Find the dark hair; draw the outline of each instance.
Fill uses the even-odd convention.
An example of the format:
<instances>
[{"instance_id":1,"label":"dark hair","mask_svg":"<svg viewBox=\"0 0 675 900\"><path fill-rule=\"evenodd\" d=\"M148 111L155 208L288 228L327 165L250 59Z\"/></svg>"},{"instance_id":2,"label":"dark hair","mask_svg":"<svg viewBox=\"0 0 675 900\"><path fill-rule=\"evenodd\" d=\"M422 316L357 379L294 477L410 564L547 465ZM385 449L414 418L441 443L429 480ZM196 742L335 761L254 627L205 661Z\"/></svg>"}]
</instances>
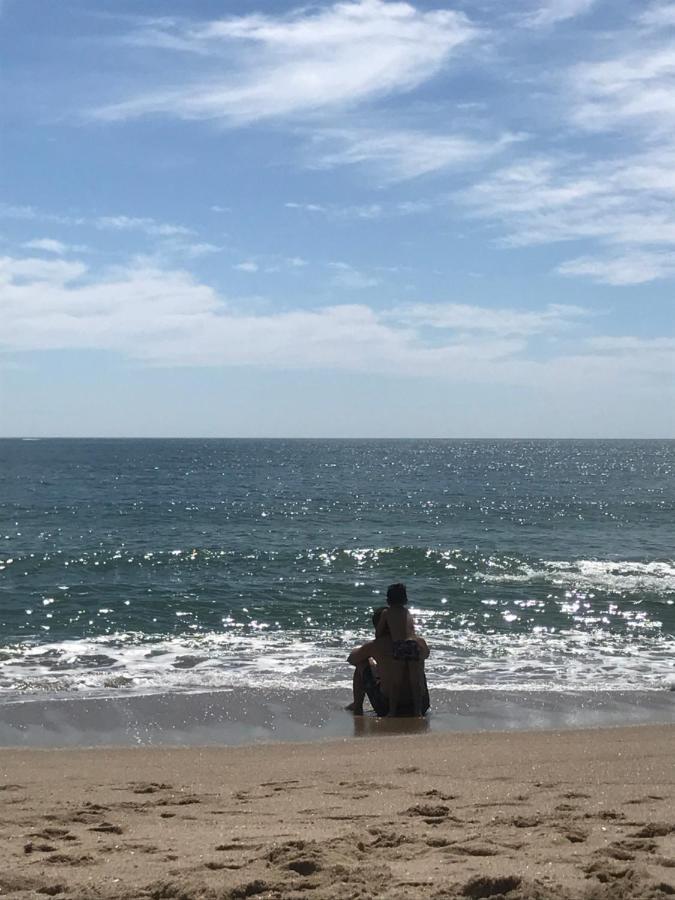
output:
<instances>
[{"instance_id":1,"label":"dark hair","mask_svg":"<svg viewBox=\"0 0 675 900\"><path fill-rule=\"evenodd\" d=\"M388 603L394 605L404 605L408 602L406 586L402 583L396 583L389 586L386 597Z\"/></svg>"},{"instance_id":2,"label":"dark hair","mask_svg":"<svg viewBox=\"0 0 675 900\"><path fill-rule=\"evenodd\" d=\"M376 629L383 612L385 612L387 607L378 607L373 610L372 621L373 627Z\"/></svg>"}]
</instances>

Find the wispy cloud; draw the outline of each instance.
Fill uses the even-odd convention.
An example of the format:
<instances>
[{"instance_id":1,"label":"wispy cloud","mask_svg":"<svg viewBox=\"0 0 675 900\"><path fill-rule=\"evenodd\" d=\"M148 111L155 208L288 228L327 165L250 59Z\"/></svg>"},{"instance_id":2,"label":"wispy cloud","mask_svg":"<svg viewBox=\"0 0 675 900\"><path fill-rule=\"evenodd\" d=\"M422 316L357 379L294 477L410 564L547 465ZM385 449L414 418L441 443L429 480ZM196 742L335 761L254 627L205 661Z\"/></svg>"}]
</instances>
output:
<instances>
[{"instance_id":1,"label":"wispy cloud","mask_svg":"<svg viewBox=\"0 0 675 900\"><path fill-rule=\"evenodd\" d=\"M638 17L638 22L644 27L651 29L657 29L675 27L675 2L658 2L650 5L641 12Z\"/></svg>"},{"instance_id":2,"label":"wispy cloud","mask_svg":"<svg viewBox=\"0 0 675 900\"><path fill-rule=\"evenodd\" d=\"M588 256L572 259L559 265L557 270L561 275L590 277L593 281L617 286L641 284L675 275L675 253L628 252L620 255L593 257Z\"/></svg>"},{"instance_id":3,"label":"wispy cloud","mask_svg":"<svg viewBox=\"0 0 675 900\"><path fill-rule=\"evenodd\" d=\"M320 215L335 219L375 220L386 217L407 216L427 212L435 206L439 205L440 201L438 197L431 200L395 201L376 203L348 204L322 204L307 202L288 201L284 204L285 208L298 211L312 215Z\"/></svg>"},{"instance_id":4,"label":"wispy cloud","mask_svg":"<svg viewBox=\"0 0 675 900\"><path fill-rule=\"evenodd\" d=\"M629 379L634 386L640 376L675 372L672 338L645 339L628 335L579 339L573 323L584 321L585 310L572 306L551 306L540 312L483 306L414 304L391 311L355 304L254 314L233 304L183 270L165 269L141 261L94 272L82 263L30 258L0 258L0 300L4 314L0 345L6 351L70 349L106 349L149 364L176 366L261 366L274 369L325 369L445 378L463 382L561 386L575 383L579 388ZM529 355L530 342L535 336L563 334L572 329L568 343L542 359L542 342L538 342L536 357ZM425 327L434 329L432 337L425 337Z\"/></svg>"},{"instance_id":5,"label":"wispy cloud","mask_svg":"<svg viewBox=\"0 0 675 900\"><path fill-rule=\"evenodd\" d=\"M150 217L136 217L124 215L112 215L91 217L68 214L56 214L29 205L20 206L0 203L0 218L55 224L67 226L87 226L101 231L124 232L139 232L152 237L170 238L193 235L194 231L186 226L162 222Z\"/></svg>"},{"instance_id":6,"label":"wispy cloud","mask_svg":"<svg viewBox=\"0 0 675 900\"><path fill-rule=\"evenodd\" d=\"M139 231L154 237L169 237L190 235L194 232L185 226L159 222L154 219L145 217L131 217L124 215L106 216L95 218L93 222L95 227L102 230L123 231Z\"/></svg>"},{"instance_id":7,"label":"wispy cloud","mask_svg":"<svg viewBox=\"0 0 675 900\"><path fill-rule=\"evenodd\" d=\"M598 0L547 0L539 4L537 8L525 17L525 23L529 26L534 28L551 26L563 21L575 18L588 12L596 4Z\"/></svg>"},{"instance_id":8,"label":"wispy cloud","mask_svg":"<svg viewBox=\"0 0 675 900\"><path fill-rule=\"evenodd\" d=\"M198 26L160 28L137 35L138 40L176 52L196 49L213 63L191 69L189 64L182 77L167 85L94 111L98 119L118 120L156 113L187 119L222 119L236 125L263 119L294 116L361 102L375 97L410 90L437 74L453 52L476 36L477 30L462 13L446 9L423 11L405 2L384 2L380 0L349 0L320 8L303 7L288 15L275 17L256 14L215 20ZM226 59L231 75L222 76L222 68Z\"/></svg>"},{"instance_id":9,"label":"wispy cloud","mask_svg":"<svg viewBox=\"0 0 675 900\"><path fill-rule=\"evenodd\" d=\"M600 60L580 63L572 67L568 82L573 104L573 116L576 124L590 131L614 130L632 126L639 129L647 128L659 134L671 133L675 120L675 35L667 32L657 36L636 34L624 50Z\"/></svg>"},{"instance_id":10,"label":"wispy cloud","mask_svg":"<svg viewBox=\"0 0 675 900\"><path fill-rule=\"evenodd\" d=\"M30 250L37 250L58 255L62 255L68 252L69 246L61 241L49 238L32 239L22 244L23 247Z\"/></svg>"},{"instance_id":11,"label":"wispy cloud","mask_svg":"<svg viewBox=\"0 0 675 900\"><path fill-rule=\"evenodd\" d=\"M359 270L349 264L342 262L332 262L327 265L333 272L332 283L337 287L342 288L359 290L374 287L380 283L380 279L375 276Z\"/></svg>"},{"instance_id":12,"label":"wispy cloud","mask_svg":"<svg viewBox=\"0 0 675 900\"><path fill-rule=\"evenodd\" d=\"M434 172L451 169L470 169L494 155L518 138L513 135L503 135L493 140L485 140L461 135L441 134L417 131L407 131L352 129L322 130L314 136L311 148L312 165L317 168L330 168L347 165L364 165L375 172L381 182L393 182L411 179Z\"/></svg>"},{"instance_id":13,"label":"wispy cloud","mask_svg":"<svg viewBox=\"0 0 675 900\"><path fill-rule=\"evenodd\" d=\"M636 284L670 276L674 272L664 248L675 247L675 177L673 173L674 147L657 147L609 161L586 160L570 157L532 157L499 169L467 190L462 198L468 209L482 218L500 222L504 228L503 242L514 247L578 240L585 240L599 255L588 254L561 264L556 271L566 275L586 276L610 284Z\"/></svg>"},{"instance_id":14,"label":"wispy cloud","mask_svg":"<svg viewBox=\"0 0 675 900\"><path fill-rule=\"evenodd\" d=\"M162 268L140 261L101 271L91 271L83 263L58 260L0 258L0 304L4 313L0 344L4 351L102 349L151 365L264 367L271 370L320 369L440 378L457 383L536 385L538 390L614 390L622 383L634 393L642 383L648 391L653 376L675 376L674 338L639 338L631 335L580 337L574 322L585 322L586 311L574 306L551 306L542 312L473 305L413 304L391 311L353 303L316 308L254 313L227 300L184 270ZM541 342L542 336L558 337L556 342Z\"/></svg>"},{"instance_id":15,"label":"wispy cloud","mask_svg":"<svg viewBox=\"0 0 675 900\"><path fill-rule=\"evenodd\" d=\"M572 305L560 305L552 304L540 311L533 311L504 308L492 308L463 304L422 304L418 303L394 309L390 315L398 321L427 326L438 329L453 329L458 331L471 333L476 332L490 333L506 336L526 336L561 331L588 317L589 313L586 309Z\"/></svg>"}]
</instances>

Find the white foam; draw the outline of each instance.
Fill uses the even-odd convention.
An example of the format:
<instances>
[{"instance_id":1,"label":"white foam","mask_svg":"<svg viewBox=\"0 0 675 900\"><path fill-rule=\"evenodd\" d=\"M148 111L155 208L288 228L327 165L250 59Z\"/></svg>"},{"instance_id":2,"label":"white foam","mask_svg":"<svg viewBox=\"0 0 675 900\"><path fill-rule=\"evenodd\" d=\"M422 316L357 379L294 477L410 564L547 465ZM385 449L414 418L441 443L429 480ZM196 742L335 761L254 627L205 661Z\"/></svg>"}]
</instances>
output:
<instances>
[{"instance_id":1,"label":"white foam","mask_svg":"<svg viewBox=\"0 0 675 900\"><path fill-rule=\"evenodd\" d=\"M93 696L232 688L241 686L299 691L306 689L330 689L350 686L352 671L346 660L349 650L372 636L366 632L344 634L340 639L322 632L297 634L285 632L225 633L150 639L134 633L13 648L0 664L0 698L14 699L46 694L60 696L74 694ZM675 639L656 634L611 634L603 630L550 632L542 628L528 634L495 633L482 635L473 631L431 627L426 634L433 651L426 668L431 685L446 688L513 690L664 690L675 683Z\"/></svg>"},{"instance_id":2,"label":"white foam","mask_svg":"<svg viewBox=\"0 0 675 900\"><path fill-rule=\"evenodd\" d=\"M539 581L548 582L554 585L617 593L648 592L652 594L665 595L675 593L675 561L661 561L645 563L626 561L603 561L582 559L570 562L543 560L537 565L520 564L515 571L478 572L475 577L480 581L500 583L519 582L526 583Z\"/></svg>"}]
</instances>

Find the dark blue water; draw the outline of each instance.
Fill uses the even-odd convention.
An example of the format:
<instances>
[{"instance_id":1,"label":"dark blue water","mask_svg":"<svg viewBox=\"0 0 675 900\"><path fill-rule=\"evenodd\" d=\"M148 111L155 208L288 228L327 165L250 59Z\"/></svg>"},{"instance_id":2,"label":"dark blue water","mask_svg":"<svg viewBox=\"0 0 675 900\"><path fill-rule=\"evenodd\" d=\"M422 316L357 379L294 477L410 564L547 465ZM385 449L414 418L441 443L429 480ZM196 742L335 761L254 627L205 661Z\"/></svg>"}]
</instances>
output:
<instances>
[{"instance_id":1,"label":"dark blue water","mask_svg":"<svg viewBox=\"0 0 675 900\"><path fill-rule=\"evenodd\" d=\"M368 636L369 613L392 581L406 580L418 628L433 646L428 672L437 685L541 688L664 688L675 675L675 567L673 549L675 498L675 441L514 441L0 440L0 693L179 689L234 685L333 686L350 678L343 660L349 647Z\"/></svg>"}]
</instances>

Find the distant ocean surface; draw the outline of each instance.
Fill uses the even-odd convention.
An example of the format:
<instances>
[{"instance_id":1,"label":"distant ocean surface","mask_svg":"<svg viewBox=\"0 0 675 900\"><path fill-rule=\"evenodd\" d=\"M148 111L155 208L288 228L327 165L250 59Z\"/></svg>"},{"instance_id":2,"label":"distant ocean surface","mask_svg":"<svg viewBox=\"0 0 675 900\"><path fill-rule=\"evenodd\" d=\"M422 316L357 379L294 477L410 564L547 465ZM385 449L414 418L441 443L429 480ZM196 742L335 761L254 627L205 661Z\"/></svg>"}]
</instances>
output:
<instances>
[{"instance_id":1,"label":"distant ocean surface","mask_svg":"<svg viewBox=\"0 0 675 900\"><path fill-rule=\"evenodd\" d=\"M417 626L433 648L427 672L433 688L664 690L675 684L675 441L371 440L0 440L0 700L34 696L111 695L248 686L286 689L331 688L350 684L347 651L371 635L370 615L392 581L406 581Z\"/></svg>"}]
</instances>

